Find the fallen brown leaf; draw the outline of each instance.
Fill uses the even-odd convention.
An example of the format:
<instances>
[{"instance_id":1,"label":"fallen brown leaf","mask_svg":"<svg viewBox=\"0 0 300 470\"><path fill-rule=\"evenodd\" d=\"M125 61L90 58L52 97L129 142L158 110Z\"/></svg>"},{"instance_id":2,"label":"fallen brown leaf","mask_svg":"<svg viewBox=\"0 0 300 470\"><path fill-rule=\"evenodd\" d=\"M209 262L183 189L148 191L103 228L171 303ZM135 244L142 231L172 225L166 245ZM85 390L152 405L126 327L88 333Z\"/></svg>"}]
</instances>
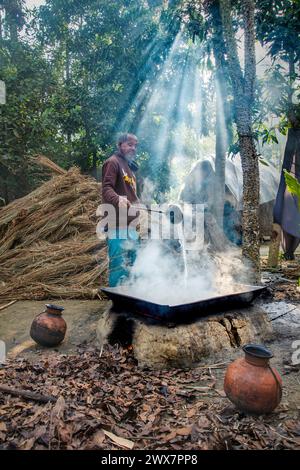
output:
<instances>
[{"instance_id":1,"label":"fallen brown leaf","mask_svg":"<svg viewBox=\"0 0 300 470\"><path fill-rule=\"evenodd\" d=\"M108 431L104 430L103 429L104 434L108 437L115 443L118 445L118 446L127 448L131 450L134 446L134 442L131 441L127 439L122 438Z\"/></svg>"}]
</instances>

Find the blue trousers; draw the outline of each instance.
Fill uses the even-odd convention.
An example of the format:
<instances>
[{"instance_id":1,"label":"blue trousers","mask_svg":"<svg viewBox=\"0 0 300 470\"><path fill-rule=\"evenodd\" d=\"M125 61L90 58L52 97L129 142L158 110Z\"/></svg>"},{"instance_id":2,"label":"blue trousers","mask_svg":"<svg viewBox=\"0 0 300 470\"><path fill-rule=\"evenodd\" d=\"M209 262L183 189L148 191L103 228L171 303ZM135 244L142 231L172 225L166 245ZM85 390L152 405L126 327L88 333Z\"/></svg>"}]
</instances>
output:
<instances>
[{"instance_id":1,"label":"blue trousers","mask_svg":"<svg viewBox=\"0 0 300 470\"><path fill-rule=\"evenodd\" d=\"M109 262L109 287L115 287L123 282L128 278L130 270L136 258L136 254L139 243L139 236L135 229L125 229L108 230L107 238Z\"/></svg>"}]
</instances>

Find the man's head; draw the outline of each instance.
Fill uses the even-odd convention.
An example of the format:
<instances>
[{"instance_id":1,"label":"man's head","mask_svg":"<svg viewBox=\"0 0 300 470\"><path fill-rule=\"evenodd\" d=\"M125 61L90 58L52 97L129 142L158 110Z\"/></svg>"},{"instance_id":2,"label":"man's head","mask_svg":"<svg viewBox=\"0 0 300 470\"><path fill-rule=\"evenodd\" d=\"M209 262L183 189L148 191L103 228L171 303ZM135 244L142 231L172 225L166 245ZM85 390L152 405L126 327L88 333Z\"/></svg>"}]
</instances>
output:
<instances>
[{"instance_id":1,"label":"man's head","mask_svg":"<svg viewBox=\"0 0 300 470\"><path fill-rule=\"evenodd\" d=\"M119 136L117 144L118 144L118 148L119 152L126 160L130 161L134 159L136 155L136 151L138 143L138 140L136 136L132 134L126 133L128 134L123 134Z\"/></svg>"}]
</instances>

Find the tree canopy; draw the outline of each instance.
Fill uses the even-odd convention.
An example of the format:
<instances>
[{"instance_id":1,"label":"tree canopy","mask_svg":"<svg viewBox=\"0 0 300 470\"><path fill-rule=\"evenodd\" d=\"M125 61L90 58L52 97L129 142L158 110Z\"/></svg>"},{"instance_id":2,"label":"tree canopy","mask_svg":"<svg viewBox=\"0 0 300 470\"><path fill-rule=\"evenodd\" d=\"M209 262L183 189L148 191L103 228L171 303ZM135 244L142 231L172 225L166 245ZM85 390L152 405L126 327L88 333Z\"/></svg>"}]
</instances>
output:
<instances>
[{"instance_id":1,"label":"tree canopy","mask_svg":"<svg viewBox=\"0 0 300 470\"><path fill-rule=\"evenodd\" d=\"M0 169L0 196L7 202L27 192L40 182L40 174L32 166L30 157L38 153L43 153L67 169L76 163L84 172L90 173L99 178L101 163L113 151L116 134L121 131L137 132L140 137L139 157L142 175L156 179L158 198L178 183L171 166L180 166L184 175L200 154L224 154L228 151L238 151L239 147L233 102L234 97L228 65L230 48L225 49L219 0L192 1L188 0L151 0L141 2L118 0L107 2L103 0L46 0L45 5L29 11L24 0L0 0L0 79L6 82L7 104L0 107ZM255 3L255 34L270 59L265 76L256 79L252 106L253 132L267 161L271 158L280 132L285 133L289 125L298 125L299 114L299 3L295 1L263 0ZM242 2L233 0L229 3L233 31L237 38L238 52L242 46L243 37ZM222 179L222 160L220 160L220 175ZM275 123L270 121L270 116L275 116Z\"/></svg>"}]
</instances>

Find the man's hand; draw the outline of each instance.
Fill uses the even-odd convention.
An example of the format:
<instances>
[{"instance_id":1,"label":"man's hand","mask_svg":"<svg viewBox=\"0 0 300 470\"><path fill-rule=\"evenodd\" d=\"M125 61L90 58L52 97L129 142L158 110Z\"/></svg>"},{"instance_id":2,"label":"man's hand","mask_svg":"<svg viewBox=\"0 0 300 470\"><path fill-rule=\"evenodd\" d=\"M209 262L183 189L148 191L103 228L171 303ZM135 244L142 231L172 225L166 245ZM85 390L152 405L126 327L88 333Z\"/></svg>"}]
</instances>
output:
<instances>
[{"instance_id":1,"label":"man's hand","mask_svg":"<svg viewBox=\"0 0 300 470\"><path fill-rule=\"evenodd\" d=\"M119 196L119 207L121 208L125 208L130 207L131 204L128 199L124 196Z\"/></svg>"}]
</instances>

